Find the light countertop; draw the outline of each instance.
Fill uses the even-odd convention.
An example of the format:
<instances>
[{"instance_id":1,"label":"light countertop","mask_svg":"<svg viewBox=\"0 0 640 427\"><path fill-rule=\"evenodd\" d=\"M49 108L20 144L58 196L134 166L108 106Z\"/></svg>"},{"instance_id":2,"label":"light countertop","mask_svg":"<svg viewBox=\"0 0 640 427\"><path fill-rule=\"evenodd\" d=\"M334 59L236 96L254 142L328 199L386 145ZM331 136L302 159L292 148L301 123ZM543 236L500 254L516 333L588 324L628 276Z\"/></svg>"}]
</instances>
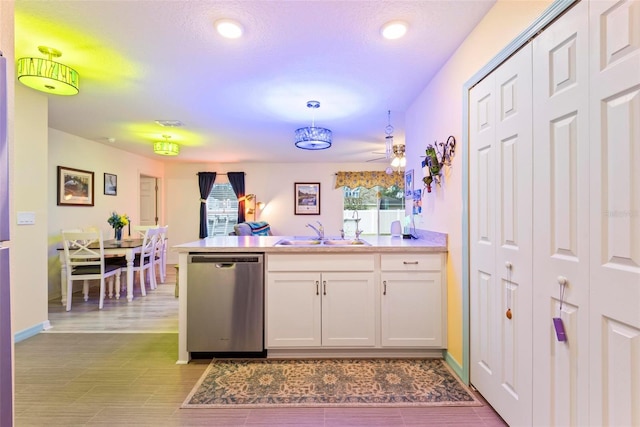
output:
<instances>
[{"instance_id":1,"label":"light countertop","mask_svg":"<svg viewBox=\"0 0 640 427\"><path fill-rule=\"evenodd\" d=\"M174 246L171 248L177 252L243 252L254 251L268 253L289 253L293 252L320 253L333 253L402 252L447 252L447 234L429 231L417 230L415 234L420 237L416 239L405 239L401 237L381 236L362 236L361 240L367 241L371 245L343 245L283 246L273 246L280 240L287 239L314 238L312 236L216 236ZM332 236L328 238L336 238Z\"/></svg>"}]
</instances>

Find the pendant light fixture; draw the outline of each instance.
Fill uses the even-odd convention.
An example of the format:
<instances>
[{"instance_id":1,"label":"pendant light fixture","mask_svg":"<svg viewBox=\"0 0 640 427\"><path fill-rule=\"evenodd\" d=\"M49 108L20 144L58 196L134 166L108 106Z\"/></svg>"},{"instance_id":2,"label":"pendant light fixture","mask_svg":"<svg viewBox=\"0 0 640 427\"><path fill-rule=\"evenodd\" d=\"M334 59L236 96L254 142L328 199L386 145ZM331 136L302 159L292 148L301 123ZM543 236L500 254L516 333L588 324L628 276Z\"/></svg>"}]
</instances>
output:
<instances>
[{"instance_id":1,"label":"pendant light fixture","mask_svg":"<svg viewBox=\"0 0 640 427\"><path fill-rule=\"evenodd\" d=\"M38 50L42 53L48 56L48 58L40 58L26 57L18 59L17 64L17 76L19 81L23 84L34 89L44 92L57 95L76 95L79 91L79 75L75 70L63 64L53 61L52 58L59 58L62 54L60 51L51 47L39 46Z\"/></svg>"},{"instance_id":2,"label":"pendant light fixture","mask_svg":"<svg viewBox=\"0 0 640 427\"><path fill-rule=\"evenodd\" d=\"M298 128L295 132L295 145L299 148L309 150L320 150L329 148L332 144L332 131L328 129L319 127L315 127L315 111L312 119L312 123L311 127ZM311 100L307 102L307 107L313 110L320 108L320 102Z\"/></svg>"},{"instance_id":3,"label":"pendant light fixture","mask_svg":"<svg viewBox=\"0 0 640 427\"><path fill-rule=\"evenodd\" d=\"M169 135L162 135L165 141L160 141L154 142L154 153L161 155L171 156L175 156L179 154L180 148L177 143L169 142L169 139L172 137Z\"/></svg>"}]
</instances>

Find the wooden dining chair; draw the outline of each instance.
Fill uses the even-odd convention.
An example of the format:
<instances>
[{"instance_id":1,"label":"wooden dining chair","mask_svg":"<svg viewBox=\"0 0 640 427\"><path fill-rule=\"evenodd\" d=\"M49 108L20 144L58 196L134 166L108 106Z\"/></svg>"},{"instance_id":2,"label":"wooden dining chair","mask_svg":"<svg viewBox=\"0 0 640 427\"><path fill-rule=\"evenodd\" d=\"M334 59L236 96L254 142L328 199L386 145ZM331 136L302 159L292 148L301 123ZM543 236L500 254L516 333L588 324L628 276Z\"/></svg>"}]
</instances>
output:
<instances>
[{"instance_id":1,"label":"wooden dining chair","mask_svg":"<svg viewBox=\"0 0 640 427\"><path fill-rule=\"evenodd\" d=\"M132 233L133 233L131 237L134 238L144 238L145 234L148 229L154 228L158 228L158 225L134 225L131 227Z\"/></svg>"},{"instance_id":2,"label":"wooden dining chair","mask_svg":"<svg viewBox=\"0 0 640 427\"><path fill-rule=\"evenodd\" d=\"M105 280L109 279L111 284L115 276L116 288L120 283L120 276L121 268L117 265L105 264L103 237L101 231L72 231L64 230L62 234L66 270L67 290L66 312L71 310L73 287L73 281L83 280L83 288L84 300L88 301L89 280L99 280L100 284L99 291L99 309L103 309L105 293Z\"/></svg>"},{"instance_id":3,"label":"wooden dining chair","mask_svg":"<svg viewBox=\"0 0 640 427\"><path fill-rule=\"evenodd\" d=\"M153 268L157 241L159 234L159 228L147 228L144 233L143 242L140 253L136 254L133 263L132 269L134 273L138 271L138 280L140 284L140 289L142 296L146 296L145 274L149 283L150 289L154 289L157 287ZM122 272L126 272L128 268L127 262L125 258L120 258L109 261L120 267ZM120 293L120 288L117 287L116 295ZM133 286L133 283L127 283L127 286Z\"/></svg>"},{"instance_id":4,"label":"wooden dining chair","mask_svg":"<svg viewBox=\"0 0 640 427\"><path fill-rule=\"evenodd\" d=\"M166 279L166 260L168 245L167 233L168 229L168 225L164 225L166 226L158 227L159 234L156 246L156 255L154 259L154 275L157 267L157 271L160 278L160 283L164 284Z\"/></svg>"}]
</instances>

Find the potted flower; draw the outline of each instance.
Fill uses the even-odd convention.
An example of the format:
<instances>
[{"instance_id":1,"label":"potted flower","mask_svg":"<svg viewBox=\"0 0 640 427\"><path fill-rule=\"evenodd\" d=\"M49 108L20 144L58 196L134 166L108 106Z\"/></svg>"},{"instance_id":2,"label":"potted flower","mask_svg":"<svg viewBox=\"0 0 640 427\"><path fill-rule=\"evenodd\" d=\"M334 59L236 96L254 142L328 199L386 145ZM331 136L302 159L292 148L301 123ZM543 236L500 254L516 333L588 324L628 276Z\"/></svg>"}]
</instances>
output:
<instances>
[{"instance_id":1,"label":"potted flower","mask_svg":"<svg viewBox=\"0 0 640 427\"><path fill-rule=\"evenodd\" d=\"M122 231L123 227L129 224L129 218L127 214L120 215L113 211L111 215L108 219L107 222L114 228L115 232L115 237L116 241L122 241Z\"/></svg>"}]
</instances>

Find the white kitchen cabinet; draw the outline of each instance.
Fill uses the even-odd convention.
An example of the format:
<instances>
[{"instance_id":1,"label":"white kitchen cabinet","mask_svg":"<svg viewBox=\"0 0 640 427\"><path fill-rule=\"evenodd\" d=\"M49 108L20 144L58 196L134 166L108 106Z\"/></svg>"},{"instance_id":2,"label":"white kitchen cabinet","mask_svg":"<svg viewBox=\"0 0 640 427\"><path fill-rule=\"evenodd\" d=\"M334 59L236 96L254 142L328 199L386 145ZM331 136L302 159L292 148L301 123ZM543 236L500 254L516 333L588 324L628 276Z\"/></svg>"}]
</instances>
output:
<instances>
[{"instance_id":1,"label":"white kitchen cabinet","mask_svg":"<svg viewBox=\"0 0 640 427\"><path fill-rule=\"evenodd\" d=\"M273 255L268 258L266 306L266 338L267 348L299 347L373 347L376 342L376 285L374 271L374 255L352 255L348 256L301 254ZM320 267L326 271L319 271Z\"/></svg>"},{"instance_id":2,"label":"white kitchen cabinet","mask_svg":"<svg viewBox=\"0 0 640 427\"><path fill-rule=\"evenodd\" d=\"M334 272L321 274L322 318L322 345L334 347L361 347L366 346L370 347L375 345L375 295L374 272L366 273Z\"/></svg>"},{"instance_id":3,"label":"white kitchen cabinet","mask_svg":"<svg viewBox=\"0 0 640 427\"><path fill-rule=\"evenodd\" d=\"M300 272L296 273L272 273L268 274L266 289L266 299L267 303L266 314L266 347L319 347L321 343L321 299L319 290L321 277L318 273Z\"/></svg>"},{"instance_id":4,"label":"white kitchen cabinet","mask_svg":"<svg viewBox=\"0 0 640 427\"><path fill-rule=\"evenodd\" d=\"M444 259L444 254L381 254L381 346L386 347L429 347L444 348L446 339L445 322L446 293L443 288L442 274Z\"/></svg>"}]
</instances>

